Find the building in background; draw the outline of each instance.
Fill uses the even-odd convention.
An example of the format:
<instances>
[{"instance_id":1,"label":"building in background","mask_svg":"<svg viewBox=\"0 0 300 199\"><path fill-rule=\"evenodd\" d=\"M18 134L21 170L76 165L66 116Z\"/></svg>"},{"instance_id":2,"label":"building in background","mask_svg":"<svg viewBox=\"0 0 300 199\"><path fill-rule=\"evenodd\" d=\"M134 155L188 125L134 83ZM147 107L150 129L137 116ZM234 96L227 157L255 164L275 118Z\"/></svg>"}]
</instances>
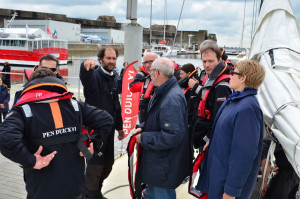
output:
<instances>
[{"instance_id":1,"label":"building in background","mask_svg":"<svg viewBox=\"0 0 300 199\"><path fill-rule=\"evenodd\" d=\"M55 38L55 34L54 34L56 31L56 38L59 39L67 40L69 42L80 42L80 33L81 25L72 23L58 21L50 20L14 20L12 26L11 24L11 28L26 28L26 23L30 31L31 28L38 28L42 30L50 36L54 38ZM4 27L9 22L5 18L4 23Z\"/></svg>"}]
</instances>

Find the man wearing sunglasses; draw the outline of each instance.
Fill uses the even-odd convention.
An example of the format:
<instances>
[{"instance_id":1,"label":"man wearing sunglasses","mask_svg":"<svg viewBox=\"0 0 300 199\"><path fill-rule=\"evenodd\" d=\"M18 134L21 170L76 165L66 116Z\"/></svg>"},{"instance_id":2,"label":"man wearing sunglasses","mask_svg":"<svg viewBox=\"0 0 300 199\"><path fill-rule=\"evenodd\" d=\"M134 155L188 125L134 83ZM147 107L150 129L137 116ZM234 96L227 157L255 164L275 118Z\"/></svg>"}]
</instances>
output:
<instances>
[{"instance_id":1,"label":"man wearing sunglasses","mask_svg":"<svg viewBox=\"0 0 300 199\"><path fill-rule=\"evenodd\" d=\"M149 72L152 65L155 59L159 58L159 55L158 55L154 53L147 53L143 58L142 66L139 67L138 72L130 85L130 91L134 93L139 92L140 94L139 115L139 122L142 123L145 121L145 118L147 111L148 104L150 100L153 93L153 84L150 78Z\"/></svg>"},{"instance_id":2,"label":"man wearing sunglasses","mask_svg":"<svg viewBox=\"0 0 300 199\"><path fill-rule=\"evenodd\" d=\"M43 55L40 60L39 65L35 66L33 70L33 71L25 69L24 71L26 80L27 79L28 81L31 75L36 69L41 68L45 68L51 70L55 75L55 76L66 84L66 83L63 78L59 73L58 69L58 65L59 63L56 57L50 54L45 54L47 55ZM16 104L18 101L20 97L23 90L27 83L26 84L17 91L16 91L13 104Z\"/></svg>"}]
</instances>

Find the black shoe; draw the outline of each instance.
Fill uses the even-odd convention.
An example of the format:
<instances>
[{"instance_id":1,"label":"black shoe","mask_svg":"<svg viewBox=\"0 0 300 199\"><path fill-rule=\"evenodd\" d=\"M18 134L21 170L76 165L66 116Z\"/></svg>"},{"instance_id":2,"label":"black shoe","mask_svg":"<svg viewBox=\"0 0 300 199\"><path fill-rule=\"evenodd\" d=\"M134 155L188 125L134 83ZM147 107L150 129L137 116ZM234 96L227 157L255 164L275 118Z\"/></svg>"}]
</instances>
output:
<instances>
[{"instance_id":1,"label":"black shoe","mask_svg":"<svg viewBox=\"0 0 300 199\"><path fill-rule=\"evenodd\" d=\"M109 199L105 197L104 197L100 191L99 197L97 198L102 199Z\"/></svg>"}]
</instances>

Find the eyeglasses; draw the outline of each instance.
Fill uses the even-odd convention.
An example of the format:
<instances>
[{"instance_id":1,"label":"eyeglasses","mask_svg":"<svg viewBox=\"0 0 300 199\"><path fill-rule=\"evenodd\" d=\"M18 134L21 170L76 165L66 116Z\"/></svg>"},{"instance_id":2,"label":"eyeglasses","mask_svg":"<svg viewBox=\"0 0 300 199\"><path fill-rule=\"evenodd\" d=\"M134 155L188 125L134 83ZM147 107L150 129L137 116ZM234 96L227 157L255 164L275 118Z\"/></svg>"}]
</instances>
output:
<instances>
[{"instance_id":1,"label":"eyeglasses","mask_svg":"<svg viewBox=\"0 0 300 199\"><path fill-rule=\"evenodd\" d=\"M152 71L158 70L156 69L150 69L149 71L151 72Z\"/></svg>"},{"instance_id":2,"label":"eyeglasses","mask_svg":"<svg viewBox=\"0 0 300 199\"><path fill-rule=\"evenodd\" d=\"M148 63L150 64L151 63L155 61L153 60L147 60L149 61L145 61L141 63L144 64L144 65Z\"/></svg>"},{"instance_id":3,"label":"eyeglasses","mask_svg":"<svg viewBox=\"0 0 300 199\"><path fill-rule=\"evenodd\" d=\"M241 74L237 72L231 71L231 76L236 75L242 76L241 75Z\"/></svg>"},{"instance_id":4,"label":"eyeglasses","mask_svg":"<svg viewBox=\"0 0 300 199\"><path fill-rule=\"evenodd\" d=\"M41 66L41 68L46 69L48 69L52 71L52 72L56 72L57 70L57 68L50 68L43 66Z\"/></svg>"}]
</instances>

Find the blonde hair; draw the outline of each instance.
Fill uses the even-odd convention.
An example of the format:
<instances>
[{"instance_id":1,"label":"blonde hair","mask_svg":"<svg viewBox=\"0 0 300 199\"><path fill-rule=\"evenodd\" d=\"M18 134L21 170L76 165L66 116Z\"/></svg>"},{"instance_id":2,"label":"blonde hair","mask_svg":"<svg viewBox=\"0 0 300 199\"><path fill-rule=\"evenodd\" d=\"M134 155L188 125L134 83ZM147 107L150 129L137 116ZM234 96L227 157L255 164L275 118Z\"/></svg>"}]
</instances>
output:
<instances>
[{"instance_id":1,"label":"blonde hair","mask_svg":"<svg viewBox=\"0 0 300 199\"><path fill-rule=\"evenodd\" d=\"M246 87L252 88L254 89L258 89L259 86L263 83L265 76L265 71L262 65L255 61L250 60L243 60L239 62L238 62L235 67L242 76L246 76L246 80L245 83Z\"/></svg>"}]
</instances>

